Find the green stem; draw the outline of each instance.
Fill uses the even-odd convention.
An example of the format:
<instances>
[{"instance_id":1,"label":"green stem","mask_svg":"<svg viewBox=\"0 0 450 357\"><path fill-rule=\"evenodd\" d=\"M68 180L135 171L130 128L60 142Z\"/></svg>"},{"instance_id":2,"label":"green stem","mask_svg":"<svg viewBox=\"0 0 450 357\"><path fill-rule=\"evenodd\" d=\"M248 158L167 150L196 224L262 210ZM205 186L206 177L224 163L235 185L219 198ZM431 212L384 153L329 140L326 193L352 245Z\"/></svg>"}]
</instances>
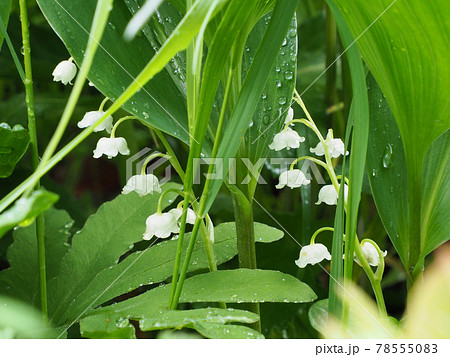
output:
<instances>
[{"instance_id":1,"label":"green stem","mask_svg":"<svg viewBox=\"0 0 450 357\"><path fill-rule=\"evenodd\" d=\"M127 120L135 119L139 119L135 116L125 116L118 120L114 125L111 131L110 136L111 138L115 138L115 134L118 127L121 123Z\"/></svg>"},{"instance_id":2,"label":"green stem","mask_svg":"<svg viewBox=\"0 0 450 357\"><path fill-rule=\"evenodd\" d=\"M191 235L191 236L186 254L180 274L179 279L177 279L177 285L176 283L173 299L171 300L170 309L177 309L179 299L184 282L186 276L190 261L189 257L192 255L192 252L195 245L196 237L198 233L202 220L201 218L197 216Z\"/></svg>"},{"instance_id":3,"label":"green stem","mask_svg":"<svg viewBox=\"0 0 450 357\"><path fill-rule=\"evenodd\" d=\"M183 214L182 218L177 250L174 267L174 273L172 277L172 285L169 303L169 307L176 306L178 305L178 298L176 297L177 285L180 285L181 290L184 280L178 282L178 276L180 267L181 255L181 250L183 246L183 241L185 230L186 214ZM226 111L227 103L229 96L231 87L233 70L230 69L225 92L224 99L222 106L211 157L214 159L217 154L220 143L220 137ZM193 167L192 162L192 149L188 159L188 164L186 172L186 178L188 178L189 182L184 182L185 188L191 190L192 186ZM206 200L206 192L208 192L210 183L209 174L203 190L203 192L198 211L198 216L203 217L203 212ZM207 252L208 260L212 262L212 267L215 267L215 257L213 251L212 243L204 238L205 248ZM197 232L193 230L190 243L195 242ZM189 262L190 258L189 249L185 257L185 261ZM211 174L213 169L213 164L211 164L208 169L208 173ZM186 197L183 206L183 210L187 209ZM184 264L183 269L188 268L188 264ZM183 270L181 274L186 274Z\"/></svg>"},{"instance_id":4,"label":"green stem","mask_svg":"<svg viewBox=\"0 0 450 357\"><path fill-rule=\"evenodd\" d=\"M170 156L170 162L173 167L180 177L183 182L185 178L185 174L177 158L175 153L165 137L164 136L161 131L156 129L152 129L156 134L162 143L166 150L168 155Z\"/></svg>"},{"instance_id":5,"label":"green stem","mask_svg":"<svg viewBox=\"0 0 450 357\"><path fill-rule=\"evenodd\" d=\"M169 160L172 158L168 155L161 153L153 153L146 158L142 166L141 173L141 175L146 175L146 171L148 163L152 160L158 157L165 158Z\"/></svg>"},{"instance_id":6,"label":"green stem","mask_svg":"<svg viewBox=\"0 0 450 357\"><path fill-rule=\"evenodd\" d=\"M369 264L362 251L361 246L357 237L355 237L355 253L360 263L370 282L375 295L375 296L380 313L384 316L387 316L387 312L383 295L381 287L381 276L376 277L375 274ZM380 258L384 259L379 251ZM382 263L379 264L384 264L384 262Z\"/></svg>"},{"instance_id":7,"label":"green stem","mask_svg":"<svg viewBox=\"0 0 450 357\"><path fill-rule=\"evenodd\" d=\"M30 138L33 168L36 170L39 164L39 156L37 139L36 122L34 104L33 81L32 77L31 54L28 17L26 0L19 0L22 34L23 49L25 73L24 85L25 86L27 111L28 119L28 127ZM44 320L46 321L48 317L47 298L46 264L44 228L45 222L43 214L40 214L36 220L36 229L38 256L39 276L41 311ZM41 187L38 180L36 183L37 188Z\"/></svg>"},{"instance_id":8,"label":"green stem","mask_svg":"<svg viewBox=\"0 0 450 357\"><path fill-rule=\"evenodd\" d=\"M233 203L235 220L236 222L237 246L239 262L239 268L256 269L257 267L256 250L254 233L253 212L251 204L242 192L236 187L236 186L230 185L229 186ZM248 303L242 308L260 315L260 308L259 303ZM261 331L261 325L260 320L250 326L258 331Z\"/></svg>"}]
</instances>

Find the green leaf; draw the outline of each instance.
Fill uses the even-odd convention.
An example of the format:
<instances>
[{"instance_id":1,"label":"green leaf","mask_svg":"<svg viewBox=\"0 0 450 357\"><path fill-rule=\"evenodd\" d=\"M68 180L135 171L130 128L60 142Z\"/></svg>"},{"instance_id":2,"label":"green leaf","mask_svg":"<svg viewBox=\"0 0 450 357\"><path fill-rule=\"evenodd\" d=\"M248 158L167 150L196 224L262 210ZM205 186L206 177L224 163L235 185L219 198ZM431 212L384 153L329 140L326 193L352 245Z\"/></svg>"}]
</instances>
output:
<instances>
[{"instance_id":1,"label":"green leaf","mask_svg":"<svg viewBox=\"0 0 450 357\"><path fill-rule=\"evenodd\" d=\"M448 103L447 89L450 76L450 69L447 64L450 53L450 43L448 35L450 31L450 22L441 17L450 11L450 2L443 0L433 0L425 2L419 0L401 1L380 0L376 2L368 2L335 0L355 38L358 36L357 44L366 63L386 97L394 115L402 137L408 174L409 221L407 270L413 270L413 279L422 272L421 250L425 240L420 235L423 230L420 226L422 206L422 172L425 158L434 140L450 128L450 107Z\"/></svg>"},{"instance_id":2,"label":"green leaf","mask_svg":"<svg viewBox=\"0 0 450 357\"><path fill-rule=\"evenodd\" d=\"M11 175L17 163L27 150L30 140L30 138L27 130L20 125L16 125L12 128L6 123L0 123L0 178L4 178Z\"/></svg>"},{"instance_id":3,"label":"green leaf","mask_svg":"<svg viewBox=\"0 0 450 357\"><path fill-rule=\"evenodd\" d=\"M385 227L404 265L408 268L408 255L410 247L409 232L410 225L419 226L418 222L410 223L410 198L408 194L408 174L406 166L403 145L400 133L386 99L374 79L369 76L370 129L372 133L369 140L369 150L367 158L367 164L368 174L374 198L379 213ZM422 198L420 224L421 234L420 260L440 245L449 239L448 222L450 218L449 195L448 187L449 183L449 160L450 154L449 135L448 131L440 137L432 144L426 159L422 175Z\"/></svg>"},{"instance_id":4,"label":"green leaf","mask_svg":"<svg viewBox=\"0 0 450 357\"><path fill-rule=\"evenodd\" d=\"M30 226L17 228L13 233L14 242L9 248L7 254L7 258L10 268L0 271L0 293L26 302L37 307L40 307L39 296L39 270L35 221ZM70 217L65 211L49 209L44 214L46 224L44 233L45 241L46 265L46 273L48 281L52 279L59 273L60 263L70 247L67 242L70 235L68 229L72 226L73 222Z\"/></svg>"},{"instance_id":5,"label":"green leaf","mask_svg":"<svg viewBox=\"0 0 450 357\"><path fill-rule=\"evenodd\" d=\"M433 143L426 158L423 173L423 177L421 215L421 260L439 246L450 239L450 226L449 228L450 217L450 131L447 131Z\"/></svg>"},{"instance_id":6,"label":"green leaf","mask_svg":"<svg viewBox=\"0 0 450 357\"><path fill-rule=\"evenodd\" d=\"M268 243L270 243L276 241L280 239L284 236L284 232L276 228L260 223L255 222L254 225L254 230L255 242Z\"/></svg>"},{"instance_id":7,"label":"green leaf","mask_svg":"<svg viewBox=\"0 0 450 357\"><path fill-rule=\"evenodd\" d=\"M297 64L297 25L296 16L292 17L290 27L283 41L273 64L269 72L264 89L257 105L257 108L251 120L249 128L245 137L245 149L241 156L249 159L252 163L256 163L259 158L265 158L269 150L269 145L272 141L275 134L279 132L283 126L287 111L291 104L295 84ZM247 40L243 58L243 76L247 74L253 61L255 55L270 21L270 14L260 19L251 32Z\"/></svg>"},{"instance_id":8,"label":"green leaf","mask_svg":"<svg viewBox=\"0 0 450 357\"><path fill-rule=\"evenodd\" d=\"M5 29L7 28L8 21L9 19L11 6L12 0L5 0L0 3L0 20L3 24ZM0 49L1 51L2 44L4 37L4 36L1 30L0 33Z\"/></svg>"},{"instance_id":9,"label":"green leaf","mask_svg":"<svg viewBox=\"0 0 450 357\"><path fill-rule=\"evenodd\" d=\"M208 338L213 339L262 339L265 337L258 332L250 328L245 326L231 325L223 325L211 323L200 322L198 323L194 323L193 326L199 333Z\"/></svg>"},{"instance_id":10,"label":"green leaf","mask_svg":"<svg viewBox=\"0 0 450 357\"><path fill-rule=\"evenodd\" d=\"M309 286L290 275L275 271L252 269L238 269L236 270L223 270L197 275L186 280L180 298L180 303L195 302L218 302L233 303L266 302L300 303L314 301L317 297ZM98 309L93 312L95 314L107 312L114 312L124 317L141 318L158 312L166 307L170 292L170 283L153 289L145 293L114 305Z\"/></svg>"},{"instance_id":11,"label":"green leaf","mask_svg":"<svg viewBox=\"0 0 450 357\"><path fill-rule=\"evenodd\" d=\"M291 25L291 20L297 5L298 1L280 0L276 4L268 27L255 56L249 71L243 84L236 103L221 141L217 156L223 159L224 165L224 172L228 171L229 159L235 156L252 119L261 96L266 82L277 55L288 30ZM222 184L223 180L213 180L211 186L206 203L205 212L200 212L200 214L206 213L211 206Z\"/></svg>"},{"instance_id":12,"label":"green leaf","mask_svg":"<svg viewBox=\"0 0 450 357\"><path fill-rule=\"evenodd\" d=\"M398 127L384 95L373 77L370 74L368 78L369 96L370 126L369 149L367 155L367 171L373 195L379 215L388 234L405 267L408 265L407 256L409 249L409 215L408 182L403 144Z\"/></svg>"},{"instance_id":13,"label":"green leaf","mask_svg":"<svg viewBox=\"0 0 450 357\"><path fill-rule=\"evenodd\" d=\"M252 323L260 320L258 315L247 311L230 309L206 308L205 309L185 310L181 311L173 310L163 310L158 313L151 316L148 316L140 320L139 326L142 331L157 330L172 328L179 329L185 327L192 328L195 323L211 323L221 325L231 322L246 323Z\"/></svg>"},{"instance_id":14,"label":"green leaf","mask_svg":"<svg viewBox=\"0 0 450 357\"><path fill-rule=\"evenodd\" d=\"M133 247L133 244L142 240L142 235L145 230L145 222L147 217L156 211L159 194L154 194L140 197L133 192L127 195L120 195L115 199L102 205L96 214L90 216L82 230L76 233L72 240L72 247L61 263L60 272L56 278L48 283L49 299L49 315L53 324L60 325L67 321L71 322L76 320L80 313L96 306L96 301L104 291L96 291L94 296L90 296L89 300L78 301L79 295L100 271L116 264L121 256ZM165 197L162 208L166 207L176 198L176 193L170 192ZM173 188L180 188L178 184L167 184L163 186L163 191Z\"/></svg>"},{"instance_id":15,"label":"green leaf","mask_svg":"<svg viewBox=\"0 0 450 357\"><path fill-rule=\"evenodd\" d=\"M324 299L316 302L311 306L308 312L308 315L311 326L317 331L323 335L328 319L328 303L329 305L328 299Z\"/></svg>"},{"instance_id":16,"label":"green leaf","mask_svg":"<svg viewBox=\"0 0 450 357\"><path fill-rule=\"evenodd\" d=\"M259 302L290 302L297 303L314 301L317 297L309 286L290 275L275 271L252 269L238 269L212 272L195 276L187 280L180 297L180 302L221 302L230 303Z\"/></svg>"},{"instance_id":17,"label":"green leaf","mask_svg":"<svg viewBox=\"0 0 450 357\"><path fill-rule=\"evenodd\" d=\"M94 307L108 301L113 298L131 291L143 285L149 285L159 283L172 276L176 250L178 242L177 240L166 240L145 250L132 253L117 265L109 266L101 271L81 289L77 293L76 301L71 304L72 313L82 314L86 306L92 303L93 297L97 297ZM219 265L232 259L237 253L235 222L229 222L215 226L215 242L214 247L216 262ZM188 271L208 270L208 264L202 238L198 237L196 242ZM258 233L258 242L271 242L282 237L283 232L260 223L255 223L255 228ZM187 248L189 239L184 242L183 257ZM185 235L189 238L191 234Z\"/></svg>"},{"instance_id":18,"label":"green leaf","mask_svg":"<svg viewBox=\"0 0 450 357\"><path fill-rule=\"evenodd\" d=\"M52 206L58 199L58 195L44 190L39 190L33 192L29 197L18 199L12 207L0 215L0 238L10 229L18 225L29 225L40 214Z\"/></svg>"},{"instance_id":19,"label":"green leaf","mask_svg":"<svg viewBox=\"0 0 450 357\"><path fill-rule=\"evenodd\" d=\"M421 170L421 164L432 142L450 127L450 108L448 104L448 83L450 76L450 69L447 63L450 56L450 44L448 35L450 31L450 21L443 19L444 14L450 13L450 3L445 0L432 0L425 2L420 0L402 1L380 0L376 2L362 2L355 0L334 0L340 9L355 38L361 34L381 14L386 11L357 42L364 59L387 98L400 129L406 150L407 162L410 157L419 164L414 171Z\"/></svg>"},{"instance_id":20,"label":"green leaf","mask_svg":"<svg viewBox=\"0 0 450 357\"><path fill-rule=\"evenodd\" d=\"M345 232L347 244L345 246L345 255L343 275L344 279L352 280L354 245L357 239L356 234L358 218L359 205L365 168L365 164L369 132L369 116L368 99L365 70L358 49L353 46L353 37L343 19L341 14L332 1L327 1L335 19L343 44L348 49L346 54L350 68L352 89L353 94L352 104L350 109L345 141L347 146L351 129L353 131L350 157L349 188L347 207L347 219L345 223ZM330 313L335 314L339 312L340 307L335 295L337 286L334 282L340 280L342 271L341 267L332 267L332 274L330 300ZM335 254L334 261L340 260L342 250L337 247L338 241L334 246L333 254ZM336 222L343 223L343 204L340 202L339 208L341 209L336 218ZM337 227L334 237L341 233L341 227ZM344 187L342 184L340 193L344 193ZM343 312L345 316L346 310L344 306ZM341 235L338 240L341 241Z\"/></svg>"},{"instance_id":21,"label":"green leaf","mask_svg":"<svg viewBox=\"0 0 450 357\"><path fill-rule=\"evenodd\" d=\"M80 321L80 330L81 336L85 338L100 339L132 339L136 338L135 334L135 330L134 326L130 323L128 319L124 319L112 320L104 315L94 315Z\"/></svg>"}]
</instances>

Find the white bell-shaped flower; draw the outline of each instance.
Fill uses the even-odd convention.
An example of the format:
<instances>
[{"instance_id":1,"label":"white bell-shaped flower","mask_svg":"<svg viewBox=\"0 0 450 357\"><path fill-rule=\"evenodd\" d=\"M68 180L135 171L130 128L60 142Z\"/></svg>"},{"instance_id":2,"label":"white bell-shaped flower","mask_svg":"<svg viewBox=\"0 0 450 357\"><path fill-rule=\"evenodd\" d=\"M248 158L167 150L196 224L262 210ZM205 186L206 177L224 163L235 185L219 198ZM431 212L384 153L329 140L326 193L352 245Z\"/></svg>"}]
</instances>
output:
<instances>
[{"instance_id":1,"label":"white bell-shaped flower","mask_svg":"<svg viewBox=\"0 0 450 357\"><path fill-rule=\"evenodd\" d=\"M349 151L345 152L345 146L342 140L340 139L334 139L333 137L332 130L330 129L327 134L327 136L325 140L325 142L328 148L328 151L330 155L330 157L335 158L339 157L341 155L349 155ZM322 156L325 154L324 147L322 143L323 142L319 142L315 148L310 148L310 151L318 156Z\"/></svg>"},{"instance_id":2,"label":"white bell-shaped flower","mask_svg":"<svg viewBox=\"0 0 450 357\"><path fill-rule=\"evenodd\" d=\"M71 84L73 84L71 82L75 76L77 71L77 69L76 65L72 62L74 60L71 58L67 60L61 62L57 65L52 73L53 77L53 81L57 81L55 82L61 81L64 85Z\"/></svg>"},{"instance_id":3,"label":"white bell-shaped flower","mask_svg":"<svg viewBox=\"0 0 450 357\"><path fill-rule=\"evenodd\" d=\"M93 152L93 158L100 158L104 153L109 159L118 155L118 153L125 155L129 155L130 151L128 148L127 143L125 139L121 137L115 138L110 138L102 137L98 142L96 148Z\"/></svg>"},{"instance_id":4,"label":"white bell-shaped flower","mask_svg":"<svg viewBox=\"0 0 450 357\"><path fill-rule=\"evenodd\" d=\"M161 238L165 238L169 237L173 233L179 233L179 228L178 221L182 214L182 210L176 208L164 213L160 214L156 213L148 217L146 221L146 230L143 236L143 240L150 240L154 236Z\"/></svg>"},{"instance_id":5,"label":"white bell-shaped flower","mask_svg":"<svg viewBox=\"0 0 450 357\"><path fill-rule=\"evenodd\" d=\"M147 174L145 175L135 175L130 178L125 185L122 190L122 194L128 194L133 191L139 194L141 197L154 192L160 193L161 189L157 177L152 174Z\"/></svg>"},{"instance_id":6,"label":"white bell-shaped flower","mask_svg":"<svg viewBox=\"0 0 450 357\"><path fill-rule=\"evenodd\" d=\"M323 244L318 243L316 244L312 244L302 247L300 252L299 259L295 261L296 265L300 268L304 268L308 264L314 265L320 262L325 259L331 260L331 255L328 250Z\"/></svg>"},{"instance_id":7,"label":"white bell-shaped flower","mask_svg":"<svg viewBox=\"0 0 450 357\"><path fill-rule=\"evenodd\" d=\"M285 187L286 186L290 187L291 189L301 187L302 185L306 185L310 183L310 180L307 179L305 175L301 170L297 169L292 169L294 170L288 170L281 173L279 179L279 184L275 186L277 189L281 189Z\"/></svg>"},{"instance_id":8,"label":"white bell-shaped flower","mask_svg":"<svg viewBox=\"0 0 450 357\"><path fill-rule=\"evenodd\" d=\"M289 122L293 120L294 116L294 110L290 107L288 110L287 116L286 116L284 124L288 124Z\"/></svg>"},{"instance_id":9,"label":"white bell-shaped flower","mask_svg":"<svg viewBox=\"0 0 450 357\"><path fill-rule=\"evenodd\" d=\"M316 202L316 206L323 202L324 203L328 205L337 205L338 197L338 193L333 185L324 185L320 190L318 194L318 201ZM348 192L348 186L344 184L344 194L345 200L347 200Z\"/></svg>"},{"instance_id":10,"label":"white bell-shaped flower","mask_svg":"<svg viewBox=\"0 0 450 357\"><path fill-rule=\"evenodd\" d=\"M78 122L77 126L80 128L85 128L90 126L98 120L105 113L102 111L88 111L84 116L81 121ZM113 126L112 121L113 123L113 116L109 116L101 122L94 130L94 132L98 132L104 130L106 130L108 134L109 133L111 132Z\"/></svg>"},{"instance_id":11,"label":"white bell-shaped flower","mask_svg":"<svg viewBox=\"0 0 450 357\"><path fill-rule=\"evenodd\" d=\"M188 208L187 213L186 223L189 224L194 224L196 219L196 215L194 211L192 209ZM178 216L181 217L183 212L183 209L181 208L177 208L170 210L172 211L177 210L178 213L176 213L180 215Z\"/></svg>"},{"instance_id":12,"label":"white bell-shaped flower","mask_svg":"<svg viewBox=\"0 0 450 357\"><path fill-rule=\"evenodd\" d=\"M292 148L299 148L301 142L305 142L305 138L298 135L298 133L290 128L287 128L276 134L272 142L269 146L270 149L277 151L279 151L285 148L289 149Z\"/></svg>"},{"instance_id":13,"label":"white bell-shaped flower","mask_svg":"<svg viewBox=\"0 0 450 357\"><path fill-rule=\"evenodd\" d=\"M369 265L374 266L378 266L380 263L380 257L376 247L371 243L366 241L361 244L361 249L369 264ZM358 259L355 254L354 259L354 261L361 265L359 260ZM383 257L387 256L387 251L383 251Z\"/></svg>"}]
</instances>

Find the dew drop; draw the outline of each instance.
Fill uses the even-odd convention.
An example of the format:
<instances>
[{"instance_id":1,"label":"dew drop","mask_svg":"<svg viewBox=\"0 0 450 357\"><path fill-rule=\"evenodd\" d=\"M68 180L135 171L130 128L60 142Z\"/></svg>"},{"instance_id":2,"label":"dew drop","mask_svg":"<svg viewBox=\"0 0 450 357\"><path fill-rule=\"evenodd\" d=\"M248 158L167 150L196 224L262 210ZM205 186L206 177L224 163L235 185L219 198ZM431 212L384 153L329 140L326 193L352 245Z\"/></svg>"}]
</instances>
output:
<instances>
[{"instance_id":1,"label":"dew drop","mask_svg":"<svg viewBox=\"0 0 450 357\"><path fill-rule=\"evenodd\" d=\"M284 74L284 78L287 80L291 80L293 77L293 72L291 71L285 71Z\"/></svg>"},{"instance_id":2,"label":"dew drop","mask_svg":"<svg viewBox=\"0 0 450 357\"><path fill-rule=\"evenodd\" d=\"M287 100L286 97L279 97L278 102L280 105L284 105L285 104Z\"/></svg>"},{"instance_id":3,"label":"dew drop","mask_svg":"<svg viewBox=\"0 0 450 357\"><path fill-rule=\"evenodd\" d=\"M389 168L392 164L392 159L393 151L391 143L390 145L389 143L385 150L383 157L382 163L384 168Z\"/></svg>"},{"instance_id":4,"label":"dew drop","mask_svg":"<svg viewBox=\"0 0 450 357\"><path fill-rule=\"evenodd\" d=\"M270 117L267 115L266 114L263 118L263 123L266 125L268 125L270 121Z\"/></svg>"}]
</instances>

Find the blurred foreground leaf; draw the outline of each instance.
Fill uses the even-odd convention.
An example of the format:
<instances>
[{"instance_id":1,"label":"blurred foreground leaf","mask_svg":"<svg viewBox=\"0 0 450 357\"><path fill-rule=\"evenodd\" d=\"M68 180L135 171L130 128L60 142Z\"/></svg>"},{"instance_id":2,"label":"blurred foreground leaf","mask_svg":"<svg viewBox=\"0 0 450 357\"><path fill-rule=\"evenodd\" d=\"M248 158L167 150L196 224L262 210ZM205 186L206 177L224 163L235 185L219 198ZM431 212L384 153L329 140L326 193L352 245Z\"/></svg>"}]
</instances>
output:
<instances>
[{"instance_id":1,"label":"blurred foreground leaf","mask_svg":"<svg viewBox=\"0 0 450 357\"><path fill-rule=\"evenodd\" d=\"M12 207L0 215L0 238L10 229L18 225L30 225L36 217L41 213L45 211L53 205L58 199L58 195L41 189L42 190L35 191L28 197L17 200Z\"/></svg>"},{"instance_id":2,"label":"blurred foreground leaf","mask_svg":"<svg viewBox=\"0 0 450 357\"><path fill-rule=\"evenodd\" d=\"M27 150L30 140L28 131L20 125L16 125L12 128L6 123L0 123L0 178L4 178L11 175L17 163Z\"/></svg>"}]
</instances>

